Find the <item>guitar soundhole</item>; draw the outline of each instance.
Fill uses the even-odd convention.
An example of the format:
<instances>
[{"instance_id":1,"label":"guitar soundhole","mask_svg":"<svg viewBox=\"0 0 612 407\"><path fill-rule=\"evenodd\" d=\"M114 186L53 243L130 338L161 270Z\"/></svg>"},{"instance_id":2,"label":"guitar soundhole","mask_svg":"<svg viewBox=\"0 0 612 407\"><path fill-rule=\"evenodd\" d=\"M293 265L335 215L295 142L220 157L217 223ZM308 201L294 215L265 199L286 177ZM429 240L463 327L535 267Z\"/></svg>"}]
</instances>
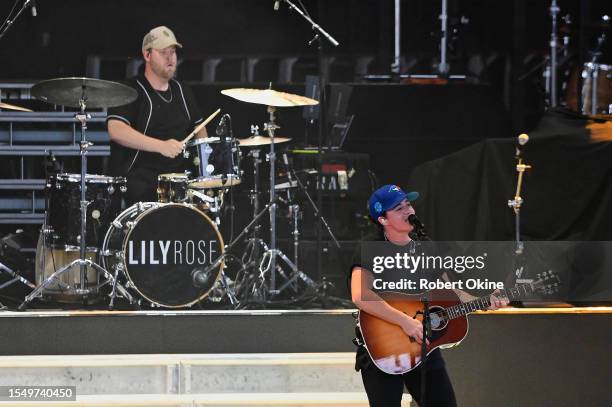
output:
<instances>
[{"instance_id":1,"label":"guitar soundhole","mask_svg":"<svg viewBox=\"0 0 612 407\"><path fill-rule=\"evenodd\" d=\"M430 309L430 315L431 327L433 331L439 331L443 330L447 327L448 323L447 315L443 307L437 306L432 306Z\"/></svg>"}]
</instances>

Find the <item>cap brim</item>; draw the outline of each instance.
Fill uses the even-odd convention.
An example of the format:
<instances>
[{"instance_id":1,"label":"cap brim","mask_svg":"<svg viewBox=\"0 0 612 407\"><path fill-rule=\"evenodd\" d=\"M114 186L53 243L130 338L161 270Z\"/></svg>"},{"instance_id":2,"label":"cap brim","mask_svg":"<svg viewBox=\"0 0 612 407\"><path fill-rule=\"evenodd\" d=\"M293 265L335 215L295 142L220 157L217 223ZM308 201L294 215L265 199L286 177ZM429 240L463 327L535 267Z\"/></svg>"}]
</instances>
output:
<instances>
[{"instance_id":1,"label":"cap brim","mask_svg":"<svg viewBox=\"0 0 612 407\"><path fill-rule=\"evenodd\" d=\"M176 46L180 48L183 48L182 44L181 44L177 42L170 41L169 43L163 43L157 46L149 45L142 48L144 49L153 48L159 50L161 50L171 46Z\"/></svg>"},{"instance_id":2,"label":"cap brim","mask_svg":"<svg viewBox=\"0 0 612 407\"><path fill-rule=\"evenodd\" d=\"M407 200L411 202L416 200L419 196L419 192L413 191L415 192L411 192L405 193L402 197L402 195L398 196L386 210L389 210L394 208L399 205L399 204L405 200Z\"/></svg>"}]
</instances>

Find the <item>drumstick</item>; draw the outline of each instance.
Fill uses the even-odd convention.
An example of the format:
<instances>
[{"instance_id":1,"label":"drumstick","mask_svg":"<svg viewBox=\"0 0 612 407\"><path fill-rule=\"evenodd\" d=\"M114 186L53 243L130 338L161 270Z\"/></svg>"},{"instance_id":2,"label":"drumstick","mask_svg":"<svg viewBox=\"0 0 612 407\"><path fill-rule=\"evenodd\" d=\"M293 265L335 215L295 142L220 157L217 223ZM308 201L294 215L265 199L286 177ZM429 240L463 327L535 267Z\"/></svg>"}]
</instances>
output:
<instances>
[{"instance_id":1,"label":"drumstick","mask_svg":"<svg viewBox=\"0 0 612 407\"><path fill-rule=\"evenodd\" d=\"M184 144L189 141L192 137L217 116L220 113L221 109L219 108L213 113L203 122L196 127L182 142Z\"/></svg>"}]
</instances>

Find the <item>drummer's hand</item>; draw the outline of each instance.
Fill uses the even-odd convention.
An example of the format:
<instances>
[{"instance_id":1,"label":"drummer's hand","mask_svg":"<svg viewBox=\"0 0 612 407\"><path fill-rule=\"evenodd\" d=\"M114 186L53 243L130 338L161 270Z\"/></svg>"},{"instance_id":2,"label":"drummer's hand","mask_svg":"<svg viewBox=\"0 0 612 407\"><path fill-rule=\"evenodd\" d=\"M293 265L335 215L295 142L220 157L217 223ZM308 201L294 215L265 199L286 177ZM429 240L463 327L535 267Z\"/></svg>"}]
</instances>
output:
<instances>
[{"instance_id":1,"label":"drummer's hand","mask_svg":"<svg viewBox=\"0 0 612 407\"><path fill-rule=\"evenodd\" d=\"M183 143L174 139L169 139L162 142L160 147L159 153L166 157L170 158L174 158L181 153L184 147Z\"/></svg>"}]
</instances>

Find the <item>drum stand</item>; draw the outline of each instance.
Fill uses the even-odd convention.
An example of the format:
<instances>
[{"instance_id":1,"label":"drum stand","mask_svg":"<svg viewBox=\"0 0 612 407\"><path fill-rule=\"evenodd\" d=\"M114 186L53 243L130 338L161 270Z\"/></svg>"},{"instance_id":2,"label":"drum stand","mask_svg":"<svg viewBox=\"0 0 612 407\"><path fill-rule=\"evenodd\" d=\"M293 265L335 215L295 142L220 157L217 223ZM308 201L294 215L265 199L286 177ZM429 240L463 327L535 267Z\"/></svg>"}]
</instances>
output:
<instances>
[{"instance_id":1,"label":"drum stand","mask_svg":"<svg viewBox=\"0 0 612 407\"><path fill-rule=\"evenodd\" d=\"M80 258L75 260L56 271L38 286L27 296L22 304L18 308L18 310L24 310L27 305L34 299L41 296L44 289L60 276L64 273L72 271L74 267L79 266L80 274L80 286L75 292L82 295L85 303L90 290L86 288L86 282L87 267L91 267L99 273L103 274L107 280L103 285L109 282L113 283L113 293L115 292L115 288L123 295L132 300L131 296L123 286L117 282L116 278L105 269L96 263L90 260L85 258L86 250L86 236L87 208L90 202L86 200L87 149L93 144L86 140L87 119L91 117L86 112L86 103L87 99L85 86L83 86L80 101L79 99L80 111L75 116L75 120L81 124L81 139L80 143L81 171L80 189L81 195L80 208L81 214L80 237Z\"/></svg>"},{"instance_id":2,"label":"drum stand","mask_svg":"<svg viewBox=\"0 0 612 407\"><path fill-rule=\"evenodd\" d=\"M252 230L251 236L248 240L241 260L244 265L243 270L255 267L260 256L259 251L260 246L265 247L262 239L258 237L260 226L259 224L255 224ZM253 210L253 219L258 219L258 215L260 211L259 198L259 167L262 161L260 157L261 150L256 148L251 150L248 154L253 157L254 188L250 192L249 196Z\"/></svg>"},{"instance_id":3,"label":"drum stand","mask_svg":"<svg viewBox=\"0 0 612 407\"><path fill-rule=\"evenodd\" d=\"M6 273L12 277L10 280L0 285L0 290L17 282L20 282L29 287L35 290L36 286L25 278L21 276L15 271L0 261L0 273Z\"/></svg>"},{"instance_id":4,"label":"drum stand","mask_svg":"<svg viewBox=\"0 0 612 407\"><path fill-rule=\"evenodd\" d=\"M0 290L13 284L17 282L20 282L25 285L33 289L37 288L33 283L21 276L16 272L6 265L0 261L0 274L6 273L12 278L6 282L0 285ZM0 302L0 310L5 310L7 307Z\"/></svg>"}]
</instances>

